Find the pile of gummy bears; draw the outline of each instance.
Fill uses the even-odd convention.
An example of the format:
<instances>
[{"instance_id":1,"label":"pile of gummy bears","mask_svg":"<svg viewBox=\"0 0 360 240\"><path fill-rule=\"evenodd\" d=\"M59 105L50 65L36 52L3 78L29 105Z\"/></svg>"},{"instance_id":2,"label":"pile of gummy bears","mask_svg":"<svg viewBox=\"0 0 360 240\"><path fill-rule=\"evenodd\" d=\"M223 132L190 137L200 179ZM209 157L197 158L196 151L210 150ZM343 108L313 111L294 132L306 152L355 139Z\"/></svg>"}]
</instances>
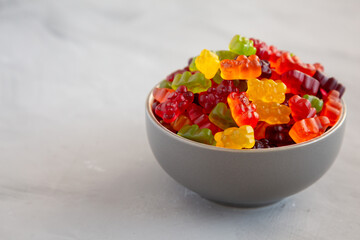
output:
<instances>
[{"instance_id":1,"label":"pile of gummy bears","mask_svg":"<svg viewBox=\"0 0 360 240\"><path fill-rule=\"evenodd\" d=\"M235 35L229 45L229 50L211 51L205 49L197 56L189 60L188 66L172 73L153 90L154 101L152 107L155 116L163 126L182 137L198 142L221 147L237 149L248 148L266 148L283 146L310 140L321 135L330 127L336 124L341 115L343 106L340 99L346 89L334 78L325 76L323 67L320 63L308 64L304 63L295 55L287 51L280 50L257 39L243 37Z\"/></svg>"}]
</instances>

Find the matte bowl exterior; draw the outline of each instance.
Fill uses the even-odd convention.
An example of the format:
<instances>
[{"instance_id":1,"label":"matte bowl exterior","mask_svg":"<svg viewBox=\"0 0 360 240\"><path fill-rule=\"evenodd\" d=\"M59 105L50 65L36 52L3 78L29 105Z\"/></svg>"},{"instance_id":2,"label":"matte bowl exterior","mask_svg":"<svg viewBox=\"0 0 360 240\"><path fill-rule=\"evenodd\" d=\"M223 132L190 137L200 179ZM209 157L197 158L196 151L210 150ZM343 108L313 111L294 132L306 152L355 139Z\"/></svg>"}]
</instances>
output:
<instances>
[{"instance_id":1,"label":"matte bowl exterior","mask_svg":"<svg viewBox=\"0 0 360 240\"><path fill-rule=\"evenodd\" d=\"M342 115L337 124L320 137L304 143L269 149L248 149L238 150L221 148L198 143L181 137L169 131L158 122L151 111L152 96L151 91L146 103L146 125L148 140L154 155L161 166L172 178L189 189L210 200L227 204L246 206L259 206L275 202L294 194L306 188L318 180L330 167L338 155L344 135L346 112L345 103Z\"/></svg>"}]
</instances>

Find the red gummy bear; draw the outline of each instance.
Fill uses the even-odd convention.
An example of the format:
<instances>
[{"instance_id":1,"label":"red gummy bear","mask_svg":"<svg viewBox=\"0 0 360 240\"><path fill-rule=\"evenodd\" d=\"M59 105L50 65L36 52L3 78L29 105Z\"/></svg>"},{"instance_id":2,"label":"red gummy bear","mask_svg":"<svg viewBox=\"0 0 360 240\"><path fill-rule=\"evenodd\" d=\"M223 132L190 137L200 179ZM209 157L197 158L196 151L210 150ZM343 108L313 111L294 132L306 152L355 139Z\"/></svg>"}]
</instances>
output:
<instances>
[{"instance_id":1,"label":"red gummy bear","mask_svg":"<svg viewBox=\"0 0 360 240\"><path fill-rule=\"evenodd\" d=\"M292 55L288 52L283 52L280 57L276 62L274 66L275 70L278 74L282 74L288 71L293 70L297 70L306 74L312 76L315 74L316 70L313 64L306 64L301 61L297 56L293 55Z\"/></svg>"},{"instance_id":2,"label":"red gummy bear","mask_svg":"<svg viewBox=\"0 0 360 240\"><path fill-rule=\"evenodd\" d=\"M233 118L238 126L249 125L253 127L254 129L257 124L259 119L259 115L256 111L256 107L255 104L250 102L246 93L247 92L235 93L237 92L234 92L230 93L227 99L231 112Z\"/></svg>"},{"instance_id":3,"label":"red gummy bear","mask_svg":"<svg viewBox=\"0 0 360 240\"><path fill-rule=\"evenodd\" d=\"M299 96L300 95L293 95L289 100L289 106L291 110L291 114L295 121L298 121L303 119L310 118L314 117L316 113L316 109L312 107L311 106L311 102L308 100Z\"/></svg>"},{"instance_id":4,"label":"red gummy bear","mask_svg":"<svg viewBox=\"0 0 360 240\"><path fill-rule=\"evenodd\" d=\"M319 90L320 85L319 81L312 77L308 75L297 70L291 70L281 75L281 79L286 86L287 86L291 93L296 94L302 95L307 94L316 96Z\"/></svg>"},{"instance_id":5,"label":"red gummy bear","mask_svg":"<svg viewBox=\"0 0 360 240\"><path fill-rule=\"evenodd\" d=\"M216 88L214 87L209 88L206 92L203 92L199 94L199 103L204 109L206 113L210 113L215 106L220 102L222 102L226 103L228 95L232 92L239 92L239 89L235 86L233 81L227 80L223 80Z\"/></svg>"},{"instance_id":6,"label":"red gummy bear","mask_svg":"<svg viewBox=\"0 0 360 240\"><path fill-rule=\"evenodd\" d=\"M187 110L187 113L192 123L198 125L200 129L207 128L211 130L213 135L218 132L222 130L212 123L210 121L207 115L203 112L203 108L193 103L192 103Z\"/></svg>"},{"instance_id":7,"label":"red gummy bear","mask_svg":"<svg viewBox=\"0 0 360 240\"><path fill-rule=\"evenodd\" d=\"M176 118L188 108L193 101L194 99L194 95L192 92L188 91L187 90L186 86L180 86L176 91L168 95L168 100L158 105L155 109L155 113L165 121L163 122L169 123L173 122Z\"/></svg>"},{"instance_id":8,"label":"red gummy bear","mask_svg":"<svg viewBox=\"0 0 360 240\"><path fill-rule=\"evenodd\" d=\"M269 46L264 42L258 39L250 38L250 40L252 40L254 44L254 47L257 49L256 54L261 60L266 60L270 62L272 66L273 65L274 65L281 56L281 54L284 52L279 50L274 46L272 45Z\"/></svg>"}]
</instances>

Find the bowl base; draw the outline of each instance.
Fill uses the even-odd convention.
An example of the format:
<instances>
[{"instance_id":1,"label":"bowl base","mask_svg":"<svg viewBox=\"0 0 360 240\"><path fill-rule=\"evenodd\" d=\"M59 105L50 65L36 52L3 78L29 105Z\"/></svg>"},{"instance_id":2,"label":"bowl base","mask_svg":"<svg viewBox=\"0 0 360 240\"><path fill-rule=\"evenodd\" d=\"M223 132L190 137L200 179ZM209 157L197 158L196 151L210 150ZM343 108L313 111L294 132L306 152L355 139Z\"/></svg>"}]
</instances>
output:
<instances>
[{"instance_id":1,"label":"bowl base","mask_svg":"<svg viewBox=\"0 0 360 240\"><path fill-rule=\"evenodd\" d=\"M210 199L206 198L208 200L217 204L218 204L230 207L243 208L256 208L268 206L279 202L283 200L284 199L280 199L273 201L268 202L252 203L232 203L215 200Z\"/></svg>"}]
</instances>

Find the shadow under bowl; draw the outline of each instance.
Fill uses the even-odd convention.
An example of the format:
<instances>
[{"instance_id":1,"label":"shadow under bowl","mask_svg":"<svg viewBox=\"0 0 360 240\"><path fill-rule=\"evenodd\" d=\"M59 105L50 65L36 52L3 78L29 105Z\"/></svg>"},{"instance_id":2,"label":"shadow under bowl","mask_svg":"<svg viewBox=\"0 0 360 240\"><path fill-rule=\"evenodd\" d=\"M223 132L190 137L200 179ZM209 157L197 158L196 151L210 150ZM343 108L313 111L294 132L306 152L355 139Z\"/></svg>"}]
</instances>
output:
<instances>
[{"instance_id":1,"label":"shadow under bowl","mask_svg":"<svg viewBox=\"0 0 360 240\"><path fill-rule=\"evenodd\" d=\"M146 127L149 144L155 157L161 166L174 180L203 197L212 201L228 205L250 207L267 205L299 192L313 184L325 174L335 160L339 152L344 135L346 114L346 107L343 101L343 110L340 119L334 126L321 136L303 143L274 148L262 149L245 149L239 150L216 147L188 140L173 133L159 123L152 112L151 106L153 99L151 90L146 102Z\"/></svg>"}]
</instances>

